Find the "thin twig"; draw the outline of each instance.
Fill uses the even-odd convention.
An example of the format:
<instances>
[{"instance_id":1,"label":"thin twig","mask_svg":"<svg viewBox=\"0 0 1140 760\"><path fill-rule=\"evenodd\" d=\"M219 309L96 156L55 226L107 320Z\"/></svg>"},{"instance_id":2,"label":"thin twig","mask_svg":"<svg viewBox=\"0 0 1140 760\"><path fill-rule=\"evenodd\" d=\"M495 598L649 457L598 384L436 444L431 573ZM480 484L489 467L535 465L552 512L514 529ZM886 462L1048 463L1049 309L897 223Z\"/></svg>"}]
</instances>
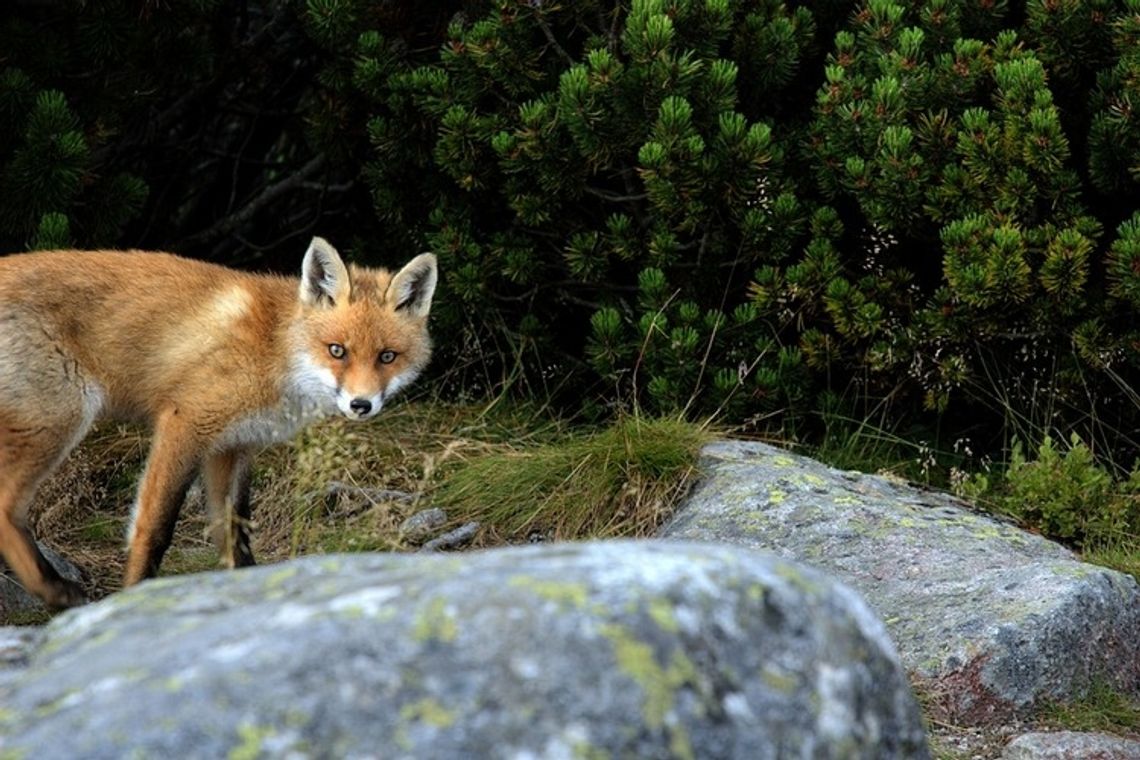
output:
<instances>
[{"instance_id":1,"label":"thin twig","mask_svg":"<svg viewBox=\"0 0 1140 760\"><path fill-rule=\"evenodd\" d=\"M608 48L611 53L616 53L618 49L618 28L621 17L621 4L617 3L613 10L613 20L608 35Z\"/></svg>"},{"instance_id":2,"label":"thin twig","mask_svg":"<svg viewBox=\"0 0 1140 760\"><path fill-rule=\"evenodd\" d=\"M299 187L323 168L326 162L326 157L323 153L317 155L292 175L272 185L265 187L262 192L237 211L220 220L209 228L188 237L179 242L178 247L184 249L207 243L211 243L229 235L252 218L259 212L289 192Z\"/></svg>"},{"instance_id":3,"label":"thin twig","mask_svg":"<svg viewBox=\"0 0 1140 760\"><path fill-rule=\"evenodd\" d=\"M575 61L557 41L540 8L533 8L533 14L535 19L551 47L555 50L562 59L570 65L574 65Z\"/></svg>"},{"instance_id":4,"label":"thin twig","mask_svg":"<svg viewBox=\"0 0 1140 760\"><path fill-rule=\"evenodd\" d=\"M644 200L648 198L648 194L644 193L627 195L623 195L586 185L583 189L587 193L611 202L634 202Z\"/></svg>"}]
</instances>

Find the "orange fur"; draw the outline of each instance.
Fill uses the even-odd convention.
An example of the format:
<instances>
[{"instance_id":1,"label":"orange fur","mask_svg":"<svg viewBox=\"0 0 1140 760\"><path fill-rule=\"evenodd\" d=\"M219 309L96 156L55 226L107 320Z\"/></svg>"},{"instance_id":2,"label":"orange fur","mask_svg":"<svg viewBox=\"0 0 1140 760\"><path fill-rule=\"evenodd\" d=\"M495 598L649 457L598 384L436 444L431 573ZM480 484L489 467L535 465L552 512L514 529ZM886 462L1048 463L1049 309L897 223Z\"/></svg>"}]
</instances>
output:
<instances>
[{"instance_id":1,"label":"orange fur","mask_svg":"<svg viewBox=\"0 0 1140 760\"><path fill-rule=\"evenodd\" d=\"M317 237L306 253L301 280L246 273L162 253L55 251L0 257L0 554L26 586L52 607L72 606L84 598L78 588L58 576L38 551L26 529L26 510L37 488L100 417L148 421L154 430L151 452L139 489L125 579L129 585L154 574L169 543L184 493L197 470L203 470L212 517L217 524L233 508L241 518L248 517L248 457L260 446L286 439L311 419L338 413L359 420L376 415L385 399L412 380L431 356L426 322L436 280L435 257L422 254L394 275L385 270L345 267L335 249ZM223 549L230 565L252 564L247 538L242 531L238 541Z\"/></svg>"}]
</instances>

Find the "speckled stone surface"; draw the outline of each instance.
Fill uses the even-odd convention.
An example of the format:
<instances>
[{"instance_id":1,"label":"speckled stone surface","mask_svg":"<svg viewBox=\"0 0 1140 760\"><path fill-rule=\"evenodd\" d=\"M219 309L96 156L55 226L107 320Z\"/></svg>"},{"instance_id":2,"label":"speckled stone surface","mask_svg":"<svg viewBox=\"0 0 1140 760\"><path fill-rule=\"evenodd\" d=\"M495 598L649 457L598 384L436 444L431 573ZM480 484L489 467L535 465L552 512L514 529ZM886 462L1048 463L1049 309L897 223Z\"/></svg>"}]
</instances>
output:
<instances>
[{"instance_id":1,"label":"speckled stone surface","mask_svg":"<svg viewBox=\"0 0 1140 760\"><path fill-rule=\"evenodd\" d=\"M1008 744L1001 755L1002 760L1140 760L1140 742L1105 734L1061 731L1057 732L1037 732L1020 736Z\"/></svg>"},{"instance_id":2,"label":"speckled stone surface","mask_svg":"<svg viewBox=\"0 0 1140 760\"><path fill-rule=\"evenodd\" d=\"M884 619L905 665L931 695L930 708L942 719L978 725L1034 706L1044 699L1064 699L1081 694L1092 680L1102 678L1135 695L1140 692L1140 588L1132 577L1079 561L1066 548L974 511L958 499L880 477L836 470L813 460L759 443L725 440L705 447L702 462L706 477L662 532L663 537L719 541L767 549L818 568L857 588Z\"/></svg>"},{"instance_id":3,"label":"speckled stone surface","mask_svg":"<svg viewBox=\"0 0 1140 760\"><path fill-rule=\"evenodd\" d=\"M11 656L0 665L0 757L70 757L618 758L928 758L919 710L885 628L853 590L801 565L739 547L648 541L544 545L459 555L366 555L314 557L274 566L151 581L58 617L42 632L12 629Z\"/></svg>"}]
</instances>

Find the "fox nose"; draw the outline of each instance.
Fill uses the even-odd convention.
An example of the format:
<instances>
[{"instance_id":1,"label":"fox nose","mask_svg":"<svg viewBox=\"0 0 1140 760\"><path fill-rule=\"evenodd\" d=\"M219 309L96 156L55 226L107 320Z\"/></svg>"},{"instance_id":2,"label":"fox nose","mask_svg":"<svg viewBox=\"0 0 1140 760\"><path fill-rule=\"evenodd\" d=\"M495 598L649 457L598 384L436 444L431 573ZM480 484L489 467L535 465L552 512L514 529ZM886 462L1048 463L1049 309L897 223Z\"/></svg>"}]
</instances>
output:
<instances>
[{"instance_id":1,"label":"fox nose","mask_svg":"<svg viewBox=\"0 0 1140 760\"><path fill-rule=\"evenodd\" d=\"M362 416L368 414L372 408L372 404L368 399L356 398L350 402L349 406L352 411L358 415Z\"/></svg>"}]
</instances>

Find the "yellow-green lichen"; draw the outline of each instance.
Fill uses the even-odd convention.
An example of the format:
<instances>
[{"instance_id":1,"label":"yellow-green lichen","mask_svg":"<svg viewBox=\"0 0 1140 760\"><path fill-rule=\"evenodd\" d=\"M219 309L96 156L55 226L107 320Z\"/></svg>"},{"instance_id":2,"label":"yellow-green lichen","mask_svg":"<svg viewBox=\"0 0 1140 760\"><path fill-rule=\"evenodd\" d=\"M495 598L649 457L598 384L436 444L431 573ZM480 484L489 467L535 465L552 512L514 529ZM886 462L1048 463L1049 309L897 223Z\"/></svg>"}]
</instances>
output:
<instances>
[{"instance_id":1,"label":"yellow-green lichen","mask_svg":"<svg viewBox=\"0 0 1140 760\"><path fill-rule=\"evenodd\" d=\"M1103 571L1103 568L1093 565L1084 564L1076 562L1071 562L1067 563L1057 563L1050 566L1050 571L1057 575L1075 579L1083 579Z\"/></svg>"},{"instance_id":2,"label":"yellow-green lichen","mask_svg":"<svg viewBox=\"0 0 1140 760\"><path fill-rule=\"evenodd\" d=\"M995 540L1003 537L1003 533L998 527L991 525L980 525L971 530L971 534L976 538L988 540Z\"/></svg>"},{"instance_id":3,"label":"yellow-green lichen","mask_svg":"<svg viewBox=\"0 0 1140 760\"><path fill-rule=\"evenodd\" d=\"M745 592L746 596L750 602L757 603L762 602L768 594L768 586L762 583L752 583L746 588Z\"/></svg>"},{"instance_id":4,"label":"yellow-green lichen","mask_svg":"<svg viewBox=\"0 0 1140 760\"><path fill-rule=\"evenodd\" d=\"M650 616L659 627L664 631L672 633L679 631L679 625L674 612L674 606L669 600L662 598L655 598L650 601L648 608Z\"/></svg>"},{"instance_id":5,"label":"yellow-green lichen","mask_svg":"<svg viewBox=\"0 0 1140 760\"><path fill-rule=\"evenodd\" d=\"M264 740L274 735L274 730L270 727L258 727L248 724L243 724L238 727L238 744L231 749L228 754L229 760L256 760L261 754Z\"/></svg>"},{"instance_id":6,"label":"yellow-green lichen","mask_svg":"<svg viewBox=\"0 0 1140 760\"><path fill-rule=\"evenodd\" d=\"M775 671L770 667L765 667L761 674L761 679L769 688L782 694L790 694L795 691L798 684L797 679L787 673Z\"/></svg>"},{"instance_id":7,"label":"yellow-green lichen","mask_svg":"<svg viewBox=\"0 0 1140 760\"><path fill-rule=\"evenodd\" d=\"M778 505L784 502L787 498L787 494L785 491L778 489L772 489L768 495L769 504L774 505Z\"/></svg>"},{"instance_id":8,"label":"yellow-green lichen","mask_svg":"<svg viewBox=\"0 0 1140 760\"><path fill-rule=\"evenodd\" d=\"M281 567L265 578L264 587L267 590L273 590L281 586L284 582L298 574L298 568L294 565Z\"/></svg>"},{"instance_id":9,"label":"yellow-green lichen","mask_svg":"<svg viewBox=\"0 0 1140 760\"><path fill-rule=\"evenodd\" d=\"M419 611L414 624L413 635L415 640L422 643L432 639L446 642L454 641L458 633L458 627L454 616L447 608L445 599L435 597L426 608Z\"/></svg>"},{"instance_id":10,"label":"yellow-green lichen","mask_svg":"<svg viewBox=\"0 0 1140 760\"><path fill-rule=\"evenodd\" d=\"M365 608L359 604L349 604L336 610L338 614L346 620L354 620L363 618L366 614Z\"/></svg>"},{"instance_id":11,"label":"yellow-green lichen","mask_svg":"<svg viewBox=\"0 0 1140 760\"><path fill-rule=\"evenodd\" d=\"M683 726L666 724L666 718L675 701L677 689L687 684L695 684L697 679L696 669L691 660L679 649L673 651L668 667L663 667L658 663L651 647L633 636L629 631L617 624L609 624L602 627L601 631L612 643L618 668L637 683L644 693L643 717L648 728L655 730L666 729L669 735L671 752L674 757L690 760L694 757L694 752Z\"/></svg>"},{"instance_id":12,"label":"yellow-green lichen","mask_svg":"<svg viewBox=\"0 0 1140 760\"><path fill-rule=\"evenodd\" d=\"M49 639L47 643L40 649L41 656L51 655L78 641L82 641L84 646L88 648L103 646L115 640L119 632L117 628L109 627L88 636L82 634L73 636L64 636L54 640Z\"/></svg>"},{"instance_id":13,"label":"yellow-green lichen","mask_svg":"<svg viewBox=\"0 0 1140 760\"><path fill-rule=\"evenodd\" d=\"M606 749L595 747L584 740L574 744L572 748L572 755L575 760L610 760L611 755Z\"/></svg>"},{"instance_id":14,"label":"yellow-green lichen","mask_svg":"<svg viewBox=\"0 0 1140 760\"><path fill-rule=\"evenodd\" d=\"M400 710L400 716L402 720L420 722L438 728L446 728L454 724L456 718L455 714L444 707L436 700L428 696L415 702L403 706Z\"/></svg>"},{"instance_id":15,"label":"yellow-green lichen","mask_svg":"<svg viewBox=\"0 0 1140 760\"><path fill-rule=\"evenodd\" d=\"M35 712L36 717L41 718L45 718L50 717L69 704L80 692L74 689L69 689L59 696L52 700L36 707Z\"/></svg>"},{"instance_id":16,"label":"yellow-green lichen","mask_svg":"<svg viewBox=\"0 0 1140 760\"><path fill-rule=\"evenodd\" d=\"M815 596L821 595L822 591L819 585L808 578L800 571L791 565L782 563L775 566L774 570L776 575L789 582L792 586L806 595Z\"/></svg>"},{"instance_id":17,"label":"yellow-green lichen","mask_svg":"<svg viewBox=\"0 0 1140 760\"><path fill-rule=\"evenodd\" d=\"M589 592L585 584L572 582L541 580L527 576L518 575L511 578L508 582L509 586L527 590L543 599L556 603L561 609L582 609L588 601Z\"/></svg>"}]
</instances>

